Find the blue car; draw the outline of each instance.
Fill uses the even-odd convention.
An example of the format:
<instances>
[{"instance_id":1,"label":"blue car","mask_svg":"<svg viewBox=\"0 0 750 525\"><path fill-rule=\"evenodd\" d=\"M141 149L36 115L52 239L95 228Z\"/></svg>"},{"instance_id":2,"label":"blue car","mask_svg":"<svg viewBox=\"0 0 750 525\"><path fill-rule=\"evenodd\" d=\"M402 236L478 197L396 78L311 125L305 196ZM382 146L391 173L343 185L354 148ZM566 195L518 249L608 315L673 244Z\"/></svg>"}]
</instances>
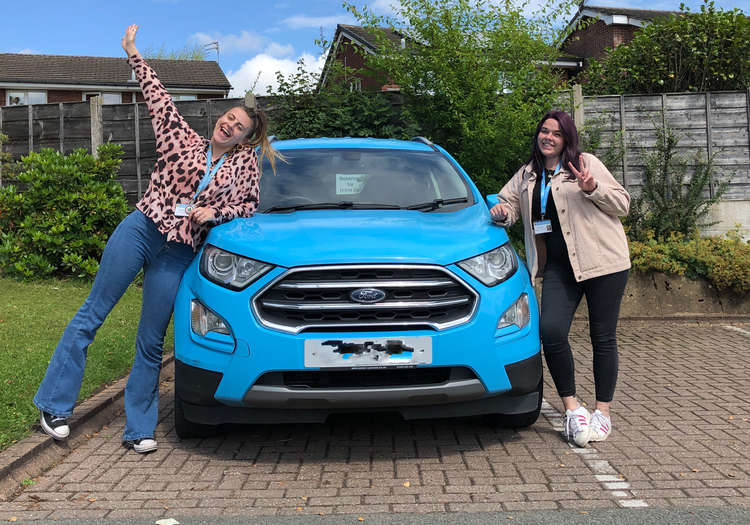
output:
<instances>
[{"instance_id":1,"label":"blue car","mask_svg":"<svg viewBox=\"0 0 750 525\"><path fill-rule=\"evenodd\" d=\"M394 411L406 419L486 415L495 424L514 428L534 424L542 403L542 370L537 306L527 268L512 247L504 229L493 224L486 204L468 175L444 149L421 137L410 141L338 138L277 141L273 144L287 159L274 172L266 165L261 181L260 205L255 217L235 220L212 229L200 253L184 275L174 307L175 351L175 423L180 438L210 435L222 423L323 422L332 413Z\"/></svg>"}]
</instances>

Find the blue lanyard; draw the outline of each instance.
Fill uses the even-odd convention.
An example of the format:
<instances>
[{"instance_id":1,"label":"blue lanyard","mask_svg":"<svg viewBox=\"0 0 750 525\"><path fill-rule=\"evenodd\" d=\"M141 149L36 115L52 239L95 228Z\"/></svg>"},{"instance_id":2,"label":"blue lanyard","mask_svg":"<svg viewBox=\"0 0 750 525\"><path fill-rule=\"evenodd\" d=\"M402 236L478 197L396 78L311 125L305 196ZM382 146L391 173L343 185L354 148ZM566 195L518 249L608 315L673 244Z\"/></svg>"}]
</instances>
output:
<instances>
[{"instance_id":1,"label":"blue lanyard","mask_svg":"<svg viewBox=\"0 0 750 525\"><path fill-rule=\"evenodd\" d=\"M544 216L546 211L546 207L549 195L551 188L551 180L549 185L546 182L546 172L543 167L541 178L540 187L540 207L541 215ZM558 161L558 164L553 174L553 176L557 174L561 169L561 165Z\"/></svg>"},{"instance_id":2,"label":"blue lanyard","mask_svg":"<svg viewBox=\"0 0 750 525\"><path fill-rule=\"evenodd\" d=\"M212 148L210 143L207 152L207 164L205 173L199 184L196 193L190 202L194 202L198 196L205 188L224 162L226 158L226 153L222 155L218 162L212 167L211 158L212 160Z\"/></svg>"}]
</instances>

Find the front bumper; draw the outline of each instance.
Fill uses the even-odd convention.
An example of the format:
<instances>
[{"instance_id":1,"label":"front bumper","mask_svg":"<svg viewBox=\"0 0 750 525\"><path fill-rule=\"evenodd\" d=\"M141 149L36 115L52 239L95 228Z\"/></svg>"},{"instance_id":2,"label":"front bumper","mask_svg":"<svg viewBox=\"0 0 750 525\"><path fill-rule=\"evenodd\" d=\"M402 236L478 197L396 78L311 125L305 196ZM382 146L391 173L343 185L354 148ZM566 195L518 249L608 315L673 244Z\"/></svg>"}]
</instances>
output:
<instances>
[{"instance_id":1,"label":"front bumper","mask_svg":"<svg viewBox=\"0 0 750 525\"><path fill-rule=\"evenodd\" d=\"M230 291L202 279L194 262L185 275L175 303L176 392L188 420L203 424L300 421L323 421L330 413L379 410L398 411L406 419L494 414L519 414L534 411L539 405L538 387L541 380L541 361L537 307L527 273L521 270L499 286L487 288L456 266L448 268L480 293L480 300L472 318L464 324L439 331L424 330L372 332L284 333L262 326L249 308L254 294L285 269L277 268L243 291ZM431 339L432 355L430 364L412 367L416 374L445 371L445 378L431 380L349 385L336 382L302 386L284 379L285 374L329 374L334 373L305 365L305 340L326 338L349 340L366 337L399 339L408 336L425 336ZM233 336L199 336L190 329L190 303L198 299L228 323ZM496 329L498 317L524 293L530 297L530 322L522 328ZM341 373L358 379L365 375L362 369L351 368ZM381 372L388 375L408 374L405 368L387 368Z\"/></svg>"},{"instance_id":2,"label":"front bumper","mask_svg":"<svg viewBox=\"0 0 750 525\"><path fill-rule=\"evenodd\" d=\"M441 417L460 417L487 414L519 414L534 411L539 404L538 386L541 379L541 356L538 354L522 361L506 365L505 370L511 380L512 389L500 394L489 394L477 378L470 379L466 370L453 370L447 382L425 386L377 387L300 389L282 385L255 385L245 394L243 407L231 406L218 402L213 395L222 380L222 373L200 369L176 360L175 377L176 393L182 404L185 418L196 423L215 425L223 423L269 423L322 422L333 413L368 411L397 411L405 420Z\"/></svg>"}]
</instances>

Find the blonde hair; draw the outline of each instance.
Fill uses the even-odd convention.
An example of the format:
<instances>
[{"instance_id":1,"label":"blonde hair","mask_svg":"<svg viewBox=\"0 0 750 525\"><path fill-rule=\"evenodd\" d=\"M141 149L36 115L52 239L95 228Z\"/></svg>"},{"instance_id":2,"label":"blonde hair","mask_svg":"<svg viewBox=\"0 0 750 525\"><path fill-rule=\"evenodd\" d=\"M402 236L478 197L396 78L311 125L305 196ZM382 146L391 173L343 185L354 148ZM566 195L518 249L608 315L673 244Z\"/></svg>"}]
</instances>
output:
<instances>
[{"instance_id":1,"label":"blonde hair","mask_svg":"<svg viewBox=\"0 0 750 525\"><path fill-rule=\"evenodd\" d=\"M267 135L269 121L266 113L262 110L249 107L245 105L238 105L237 107L245 111L245 112L251 120L253 124L247 138L248 144L252 147L260 146L260 154L258 162L258 170L261 171L261 166L264 158L268 158L270 164L275 176L276 173L275 164L276 159L286 161L281 153L272 147Z\"/></svg>"}]
</instances>

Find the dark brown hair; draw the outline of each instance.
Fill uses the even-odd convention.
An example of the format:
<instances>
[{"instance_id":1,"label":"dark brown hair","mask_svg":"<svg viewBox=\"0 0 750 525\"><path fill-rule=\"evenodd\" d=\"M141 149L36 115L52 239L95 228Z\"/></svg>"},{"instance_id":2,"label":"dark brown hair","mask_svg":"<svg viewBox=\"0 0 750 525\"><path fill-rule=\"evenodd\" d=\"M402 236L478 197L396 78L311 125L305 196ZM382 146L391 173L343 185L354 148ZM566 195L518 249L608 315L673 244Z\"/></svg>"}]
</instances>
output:
<instances>
[{"instance_id":1,"label":"dark brown hair","mask_svg":"<svg viewBox=\"0 0 750 525\"><path fill-rule=\"evenodd\" d=\"M533 138L531 156L530 162L535 173L540 176L544 167L544 156L539 148L538 141L538 136L545 121L552 119L558 122L563 137L564 143L560 161L562 168L568 168L568 162L572 163L576 169L580 169L579 162L579 157L581 153L579 149L579 139L577 129L573 120L567 112L553 110L546 113L539 122Z\"/></svg>"}]
</instances>

